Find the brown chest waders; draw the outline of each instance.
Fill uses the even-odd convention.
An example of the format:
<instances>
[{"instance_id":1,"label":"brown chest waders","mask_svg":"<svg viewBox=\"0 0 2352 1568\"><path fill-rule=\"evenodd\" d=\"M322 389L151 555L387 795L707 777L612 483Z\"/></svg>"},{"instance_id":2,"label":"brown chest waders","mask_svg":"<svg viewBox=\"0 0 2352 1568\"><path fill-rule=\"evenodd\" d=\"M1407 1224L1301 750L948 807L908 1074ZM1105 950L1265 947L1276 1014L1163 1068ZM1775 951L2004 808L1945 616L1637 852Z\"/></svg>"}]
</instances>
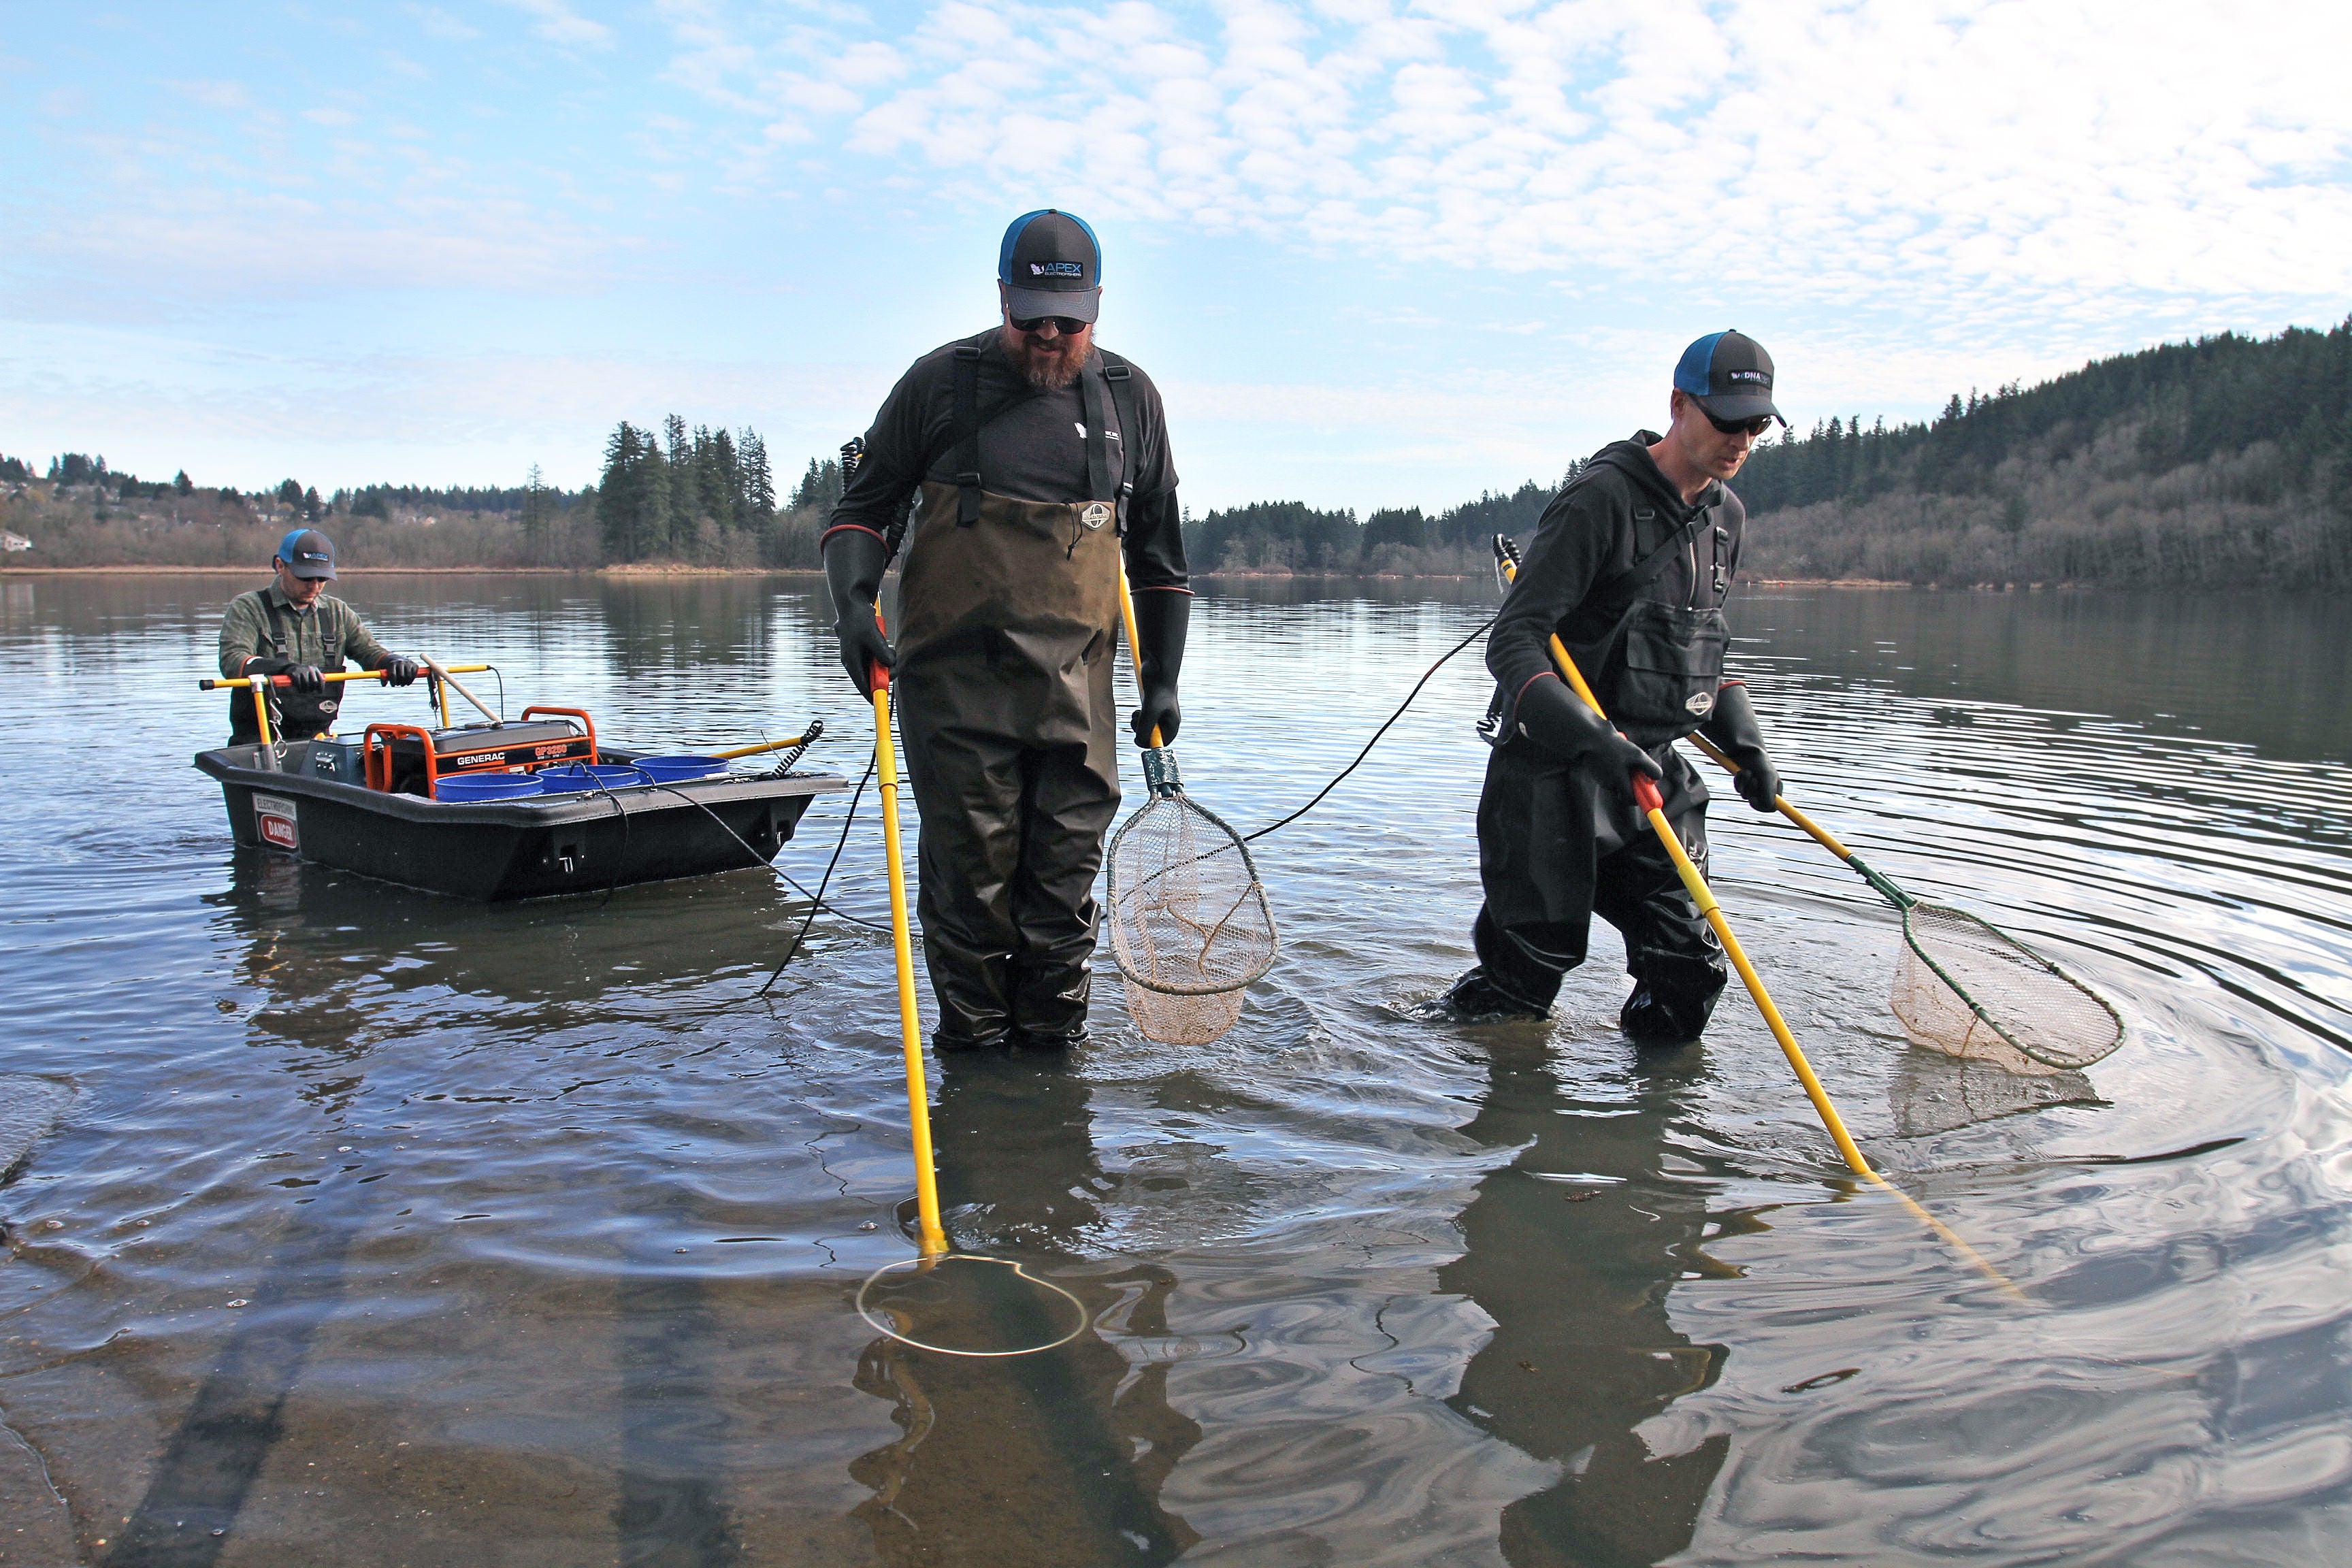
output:
<instances>
[{"instance_id":1,"label":"brown chest waders","mask_svg":"<svg viewBox=\"0 0 2352 1568\"><path fill-rule=\"evenodd\" d=\"M1098 914L1093 894L1105 835L1118 807L1114 672L1123 481L1114 481L1104 431L1108 402L1118 398L1123 447L1138 438L1123 388L1091 365L1081 382L1087 407L1089 488L1099 500L1048 504L986 491L977 470L976 351L959 363L957 483L926 482L902 576L895 686L907 768L920 816L919 901L925 960L940 1010L940 1048L993 1045L1016 1033L1034 1044L1067 1043L1084 1032Z\"/></svg>"}]
</instances>

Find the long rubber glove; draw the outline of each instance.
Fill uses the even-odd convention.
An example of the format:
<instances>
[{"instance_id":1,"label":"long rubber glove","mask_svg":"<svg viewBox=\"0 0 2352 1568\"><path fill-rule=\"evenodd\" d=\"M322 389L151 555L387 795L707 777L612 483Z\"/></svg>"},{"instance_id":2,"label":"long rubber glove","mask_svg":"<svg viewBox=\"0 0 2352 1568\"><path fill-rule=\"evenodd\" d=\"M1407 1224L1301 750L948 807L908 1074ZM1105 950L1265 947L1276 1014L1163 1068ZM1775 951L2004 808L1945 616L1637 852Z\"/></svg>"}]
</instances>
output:
<instances>
[{"instance_id":1,"label":"long rubber glove","mask_svg":"<svg viewBox=\"0 0 2352 1568\"><path fill-rule=\"evenodd\" d=\"M877 665L886 670L894 668L895 657L877 622L875 605L890 552L883 538L862 528L845 527L834 530L824 542L823 553L827 581L836 617L841 663L861 696L872 695L871 670Z\"/></svg>"},{"instance_id":2,"label":"long rubber glove","mask_svg":"<svg viewBox=\"0 0 2352 1568\"><path fill-rule=\"evenodd\" d=\"M1548 674L1528 682L1517 700L1517 719L1521 733L1555 755L1594 770L1602 783L1622 794L1631 794L1633 774L1643 773L1654 780L1662 777L1662 767L1654 758L1621 734L1593 709L1571 692L1559 676Z\"/></svg>"},{"instance_id":3,"label":"long rubber glove","mask_svg":"<svg viewBox=\"0 0 2352 1568\"><path fill-rule=\"evenodd\" d=\"M1758 721L1744 683L1734 682L1720 689L1710 717L1699 731L1738 766L1733 784L1744 800L1757 812L1769 813L1776 810L1780 779L1765 748Z\"/></svg>"},{"instance_id":4,"label":"long rubber glove","mask_svg":"<svg viewBox=\"0 0 2352 1568\"><path fill-rule=\"evenodd\" d=\"M1149 590L1132 595L1138 644L1139 705L1131 721L1138 745L1149 745L1155 728L1162 746L1173 742L1181 719L1177 689L1186 644L1192 595L1171 590Z\"/></svg>"}]
</instances>

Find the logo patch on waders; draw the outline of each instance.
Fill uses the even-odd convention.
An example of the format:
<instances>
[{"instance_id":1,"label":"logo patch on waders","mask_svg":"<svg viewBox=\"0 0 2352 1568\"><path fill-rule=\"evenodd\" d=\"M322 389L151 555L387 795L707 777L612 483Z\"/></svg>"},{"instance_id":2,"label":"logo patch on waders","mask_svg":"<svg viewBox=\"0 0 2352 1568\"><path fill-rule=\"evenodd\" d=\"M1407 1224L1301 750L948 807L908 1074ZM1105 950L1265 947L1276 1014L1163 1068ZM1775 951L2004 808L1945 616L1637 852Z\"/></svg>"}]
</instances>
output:
<instances>
[{"instance_id":1,"label":"logo patch on waders","mask_svg":"<svg viewBox=\"0 0 2352 1568\"><path fill-rule=\"evenodd\" d=\"M1107 502L1096 501L1086 505L1080 515L1080 520L1084 527L1090 531L1099 529L1111 520L1112 509Z\"/></svg>"},{"instance_id":2,"label":"logo patch on waders","mask_svg":"<svg viewBox=\"0 0 2352 1568\"><path fill-rule=\"evenodd\" d=\"M1715 703L1715 694L1702 690L1694 693L1685 700L1685 707L1695 715L1703 717L1710 712Z\"/></svg>"}]
</instances>

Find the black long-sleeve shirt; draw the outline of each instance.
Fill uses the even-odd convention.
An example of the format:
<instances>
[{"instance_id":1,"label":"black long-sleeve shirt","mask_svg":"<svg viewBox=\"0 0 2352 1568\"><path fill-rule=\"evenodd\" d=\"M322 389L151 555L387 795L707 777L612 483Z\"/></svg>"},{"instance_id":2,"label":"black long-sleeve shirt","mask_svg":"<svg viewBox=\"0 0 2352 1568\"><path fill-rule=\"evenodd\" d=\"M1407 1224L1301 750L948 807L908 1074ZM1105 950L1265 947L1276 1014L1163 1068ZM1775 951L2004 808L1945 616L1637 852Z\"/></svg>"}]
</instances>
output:
<instances>
[{"instance_id":1,"label":"black long-sleeve shirt","mask_svg":"<svg viewBox=\"0 0 2352 1568\"><path fill-rule=\"evenodd\" d=\"M1532 679L1552 670L1547 640L1556 632L1592 675L1599 661L1583 658L1584 650L1601 651L1631 603L1608 586L1680 530L1700 510L1713 509L1716 516L1637 596L1699 609L1722 605L1737 565L1744 529L1745 507L1726 486L1712 482L1694 502L1684 502L1647 450L1660 437L1643 430L1629 440L1612 443L1594 457L1584 476L1552 498L1489 637L1486 661L1499 684L1498 700L1507 731L1518 692Z\"/></svg>"},{"instance_id":2,"label":"black long-sleeve shirt","mask_svg":"<svg viewBox=\"0 0 2352 1568\"><path fill-rule=\"evenodd\" d=\"M952 483L959 469L954 430L955 349L965 344L978 345L979 468L986 489L1020 500L1052 502L1094 500L1087 464L1082 382L1052 393L1031 388L1003 352L997 328L941 347L918 360L888 395L865 438L866 450L834 512L828 528L860 527L891 539L917 488L926 480ZM1096 350L1089 363L1129 364L1137 432L1106 430L1116 469L1125 449L1133 486L1123 547L1130 585L1136 590L1161 589L1189 592L1189 579L1162 398L1148 376L1119 356Z\"/></svg>"}]
</instances>

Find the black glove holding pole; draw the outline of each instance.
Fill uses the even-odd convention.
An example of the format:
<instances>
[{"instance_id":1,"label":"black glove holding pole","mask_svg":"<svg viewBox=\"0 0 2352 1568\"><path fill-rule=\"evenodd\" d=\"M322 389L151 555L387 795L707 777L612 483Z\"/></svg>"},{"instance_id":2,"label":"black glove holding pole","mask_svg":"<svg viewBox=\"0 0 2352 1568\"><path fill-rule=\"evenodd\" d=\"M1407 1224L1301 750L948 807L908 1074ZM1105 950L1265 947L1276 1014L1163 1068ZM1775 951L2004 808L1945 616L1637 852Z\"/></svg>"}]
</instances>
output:
<instances>
[{"instance_id":1,"label":"black glove holding pole","mask_svg":"<svg viewBox=\"0 0 2352 1568\"><path fill-rule=\"evenodd\" d=\"M1610 786L1620 791L1631 790L1630 774L1639 772L1654 780L1663 776L1662 767L1652 756L1618 732L1555 675L1545 675L1529 681L1517 696L1516 713L1521 733L1562 759L1591 765Z\"/></svg>"},{"instance_id":2,"label":"black glove holding pole","mask_svg":"<svg viewBox=\"0 0 2352 1568\"><path fill-rule=\"evenodd\" d=\"M280 658L257 657L247 659L242 672L246 677L273 682L279 676L286 677L289 685L294 691L314 696L325 689L322 671L317 667Z\"/></svg>"},{"instance_id":3,"label":"black glove holding pole","mask_svg":"<svg viewBox=\"0 0 2352 1568\"><path fill-rule=\"evenodd\" d=\"M1739 767L1732 781L1737 791L1758 812L1775 811L1780 788L1778 773L1764 746L1758 721L1744 683L1734 682L1719 689L1713 712L1699 731Z\"/></svg>"},{"instance_id":4,"label":"black glove holding pole","mask_svg":"<svg viewBox=\"0 0 2352 1568\"><path fill-rule=\"evenodd\" d=\"M880 536L860 527L841 527L824 541L823 554L827 581L836 616L836 629L842 663L860 695L871 696L871 668L877 663L887 669L894 667L894 654L877 622L875 605L888 562L889 547Z\"/></svg>"},{"instance_id":5,"label":"black glove holding pole","mask_svg":"<svg viewBox=\"0 0 2352 1568\"><path fill-rule=\"evenodd\" d=\"M1172 744L1181 721L1177 689L1187 638L1192 594L1170 590L1148 590L1132 595L1138 637L1139 704L1131 722L1138 745L1150 746L1153 730L1158 729L1160 745Z\"/></svg>"},{"instance_id":6,"label":"black glove holding pole","mask_svg":"<svg viewBox=\"0 0 2352 1568\"><path fill-rule=\"evenodd\" d=\"M414 683L420 672L421 667L418 661L403 656L394 656L378 668L390 686L405 687Z\"/></svg>"}]
</instances>

